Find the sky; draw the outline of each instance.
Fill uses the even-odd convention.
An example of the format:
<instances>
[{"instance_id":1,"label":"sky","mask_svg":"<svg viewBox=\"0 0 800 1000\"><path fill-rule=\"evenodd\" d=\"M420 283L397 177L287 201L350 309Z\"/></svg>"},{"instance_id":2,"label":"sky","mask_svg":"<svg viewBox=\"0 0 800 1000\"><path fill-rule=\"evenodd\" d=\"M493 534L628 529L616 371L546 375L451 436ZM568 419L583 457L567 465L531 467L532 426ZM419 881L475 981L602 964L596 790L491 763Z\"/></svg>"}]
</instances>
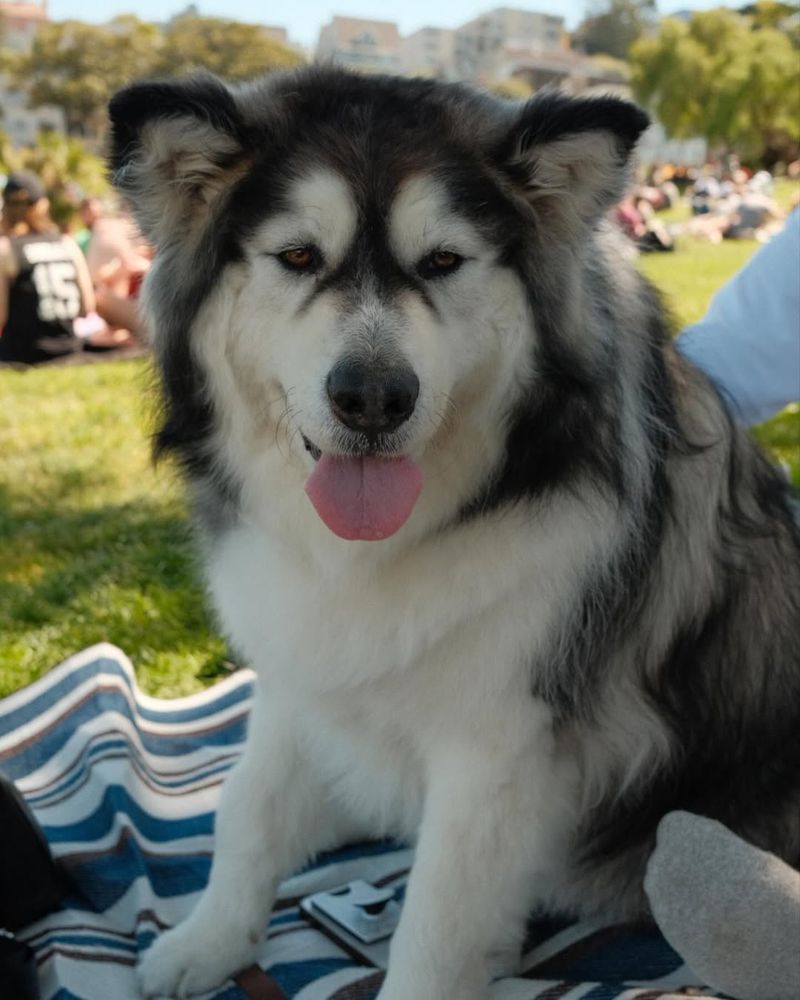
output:
<instances>
[{"instance_id":1,"label":"sky","mask_svg":"<svg viewBox=\"0 0 800 1000\"><path fill-rule=\"evenodd\" d=\"M471 0L401 0L397 5L377 0L337 0L333 3L322 0L288 0L284 3L253 0L194 0L202 15L220 16L247 22L270 24L287 27L292 40L306 46L314 46L321 26L329 21L334 14L396 21L404 35L426 25L454 28L495 6L511 6L564 16L569 28L574 28L586 12L587 0ZM144 20L163 22L187 6L190 0L49 0L48 9L52 20L77 19L102 23L119 13L132 13ZM702 9L724 5L720 0L660 0L659 11L664 14L684 9Z\"/></svg>"}]
</instances>

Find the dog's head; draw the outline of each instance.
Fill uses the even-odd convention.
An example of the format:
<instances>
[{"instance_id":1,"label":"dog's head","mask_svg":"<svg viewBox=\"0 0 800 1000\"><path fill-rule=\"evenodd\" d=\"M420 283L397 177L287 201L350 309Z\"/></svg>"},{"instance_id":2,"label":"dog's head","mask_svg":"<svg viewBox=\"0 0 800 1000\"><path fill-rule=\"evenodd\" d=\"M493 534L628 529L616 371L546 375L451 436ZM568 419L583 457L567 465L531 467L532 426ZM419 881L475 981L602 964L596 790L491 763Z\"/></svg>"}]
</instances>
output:
<instances>
[{"instance_id":1,"label":"dog's head","mask_svg":"<svg viewBox=\"0 0 800 1000\"><path fill-rule=\"evenodd\" d=\"M158 252L146 295L168 403L162 443L176 446L190 466L244 491L258 467L306 489L324 523L344 538L385 538L407 522L422 490L430 518L469 502L480 481L494 472L512 409L545 367L546 340L575 293L573 261L584 253L590 233L624 188L629 154L647 119L638 108L613 98L573 99L550 92L521 105L501 102L459 86L310 69L232 89L213 78L132 86L112 100L114 178ZM579 338L564 350L591 352L590 338Z\"/></svg>"}]
</instances>

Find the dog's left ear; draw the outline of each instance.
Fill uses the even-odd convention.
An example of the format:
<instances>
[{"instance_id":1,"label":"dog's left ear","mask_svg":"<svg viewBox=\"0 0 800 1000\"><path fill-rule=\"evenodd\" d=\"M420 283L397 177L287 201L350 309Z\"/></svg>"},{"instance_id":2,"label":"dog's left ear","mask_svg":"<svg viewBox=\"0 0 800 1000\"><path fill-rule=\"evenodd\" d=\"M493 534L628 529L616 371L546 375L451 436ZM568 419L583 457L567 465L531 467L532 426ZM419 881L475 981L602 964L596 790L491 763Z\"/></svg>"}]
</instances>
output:
<instances>
[{"instance_id":1,"label":"dog's left ear","mask_svg":"<svg viewBox=\"0 0 800 1000\"><path fill-rule=\"evenodd\" d=\"M635 104L613 97L574 98L552 91L535 96L518 111L496 154L496 161L520 193L539 212L576 234L597 221L623 194L628 182L628 163L636 142L649 123L649 117Z\"/></svg>"},{"instance_id":2,"label":"dog's left ear","mask_svg":"<svg viewBox=\"0 0 800 1000\"><path fill-rule=\"evenodd\" d=\"M131 204L145 236L157 244L167 239L182 239L198 229L207 218L215 200L243 171L249 161L247 132L232 92L218 79L210 75L200 75L181 80L133 84L115 95L108 106L111 123L111 167L113 184Z\"/></svg>"}]
</instances>

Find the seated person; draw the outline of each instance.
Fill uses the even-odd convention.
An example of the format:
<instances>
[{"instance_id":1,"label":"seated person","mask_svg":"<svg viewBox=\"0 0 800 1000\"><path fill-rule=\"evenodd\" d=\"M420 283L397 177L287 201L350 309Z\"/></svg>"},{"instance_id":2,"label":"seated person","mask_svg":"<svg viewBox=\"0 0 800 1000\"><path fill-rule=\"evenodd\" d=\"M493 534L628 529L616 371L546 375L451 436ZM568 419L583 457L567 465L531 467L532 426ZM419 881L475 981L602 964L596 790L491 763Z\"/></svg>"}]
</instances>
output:
<instances>
[{"instance_id":1,"label":"seated person","mask_svg":"<svg viewBox=\"0 0 800 1000\"><path fill-rule=\"evenodd\" d=\"M612 217L617 225L636 245L641 252L670 251L674 248L672 237L664 224L654 217L653 209L646 202L639 200L637 192L630 192L622 199L613 212Z\"/></svg>"},{"instance_id":2,"label":"seated person","mask_svg":"<svg viewBox=\"0 0 800 1000\"><path fill-rule=\"evenodd\" d=\"M30 364L45 362L80 350L82 345L73 328L73 320L94 309L94 292L83 255L73 239L60 233L49 217L49 201L40 180L31 171L18 171L9 176L3 194L3 235L0 242L0 361Z\"/></svg>"},{"instance_id":3,"label":"seated person","mask_svg":"<svg viewBox=\"0 0 800 1000\"><path fill-rule=\"evenodd\" d=\"M141 315L134 294L143 275L149 267L151 254L131 220L122 215L100 217L95 220L92 230L92 236L87 249L87 262L94 286L98 313L109 327L104 335L93 335L91 346L123 347L143 335Z\"/></svg>"}]
</instances>

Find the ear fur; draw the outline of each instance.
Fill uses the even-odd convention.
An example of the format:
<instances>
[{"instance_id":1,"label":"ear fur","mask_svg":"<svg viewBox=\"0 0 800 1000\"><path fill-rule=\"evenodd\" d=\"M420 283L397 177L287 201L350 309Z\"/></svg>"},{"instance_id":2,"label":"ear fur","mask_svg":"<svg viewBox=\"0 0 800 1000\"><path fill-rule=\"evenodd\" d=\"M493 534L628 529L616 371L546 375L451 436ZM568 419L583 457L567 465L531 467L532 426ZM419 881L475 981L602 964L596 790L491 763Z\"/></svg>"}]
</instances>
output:
<instances>
[{"instance_id":1,"label":"ear fur","mask_svg":"<svg viewBox=\"0 0 800 1000\"><path fill-rule=\"evenodd\" d=\"M572 98L554 91L538 94L523 106L498 150L497 161L521 193L536 209L576 234L597 221L623 195L628 179L628 162L636 142L649 123L649 117L636 105L612 96L583 98Z\"/></svg>"},{"instance_id":2,"label":"ear fur","mask_svg":"<svg viewBox=\"0 0 800 1000\"><path fill-rule=\"evenodd\" d=\"M111 157L112 179L118 190L132 205L145 235L158 244L178 228L184 232L192 229L218 195L245 167L248 159L246 130L230 90L214 76L204 75L181 81L141 83L125 88L114 96L109 105L112 145Z\"/></svg>"}]
</instances>

